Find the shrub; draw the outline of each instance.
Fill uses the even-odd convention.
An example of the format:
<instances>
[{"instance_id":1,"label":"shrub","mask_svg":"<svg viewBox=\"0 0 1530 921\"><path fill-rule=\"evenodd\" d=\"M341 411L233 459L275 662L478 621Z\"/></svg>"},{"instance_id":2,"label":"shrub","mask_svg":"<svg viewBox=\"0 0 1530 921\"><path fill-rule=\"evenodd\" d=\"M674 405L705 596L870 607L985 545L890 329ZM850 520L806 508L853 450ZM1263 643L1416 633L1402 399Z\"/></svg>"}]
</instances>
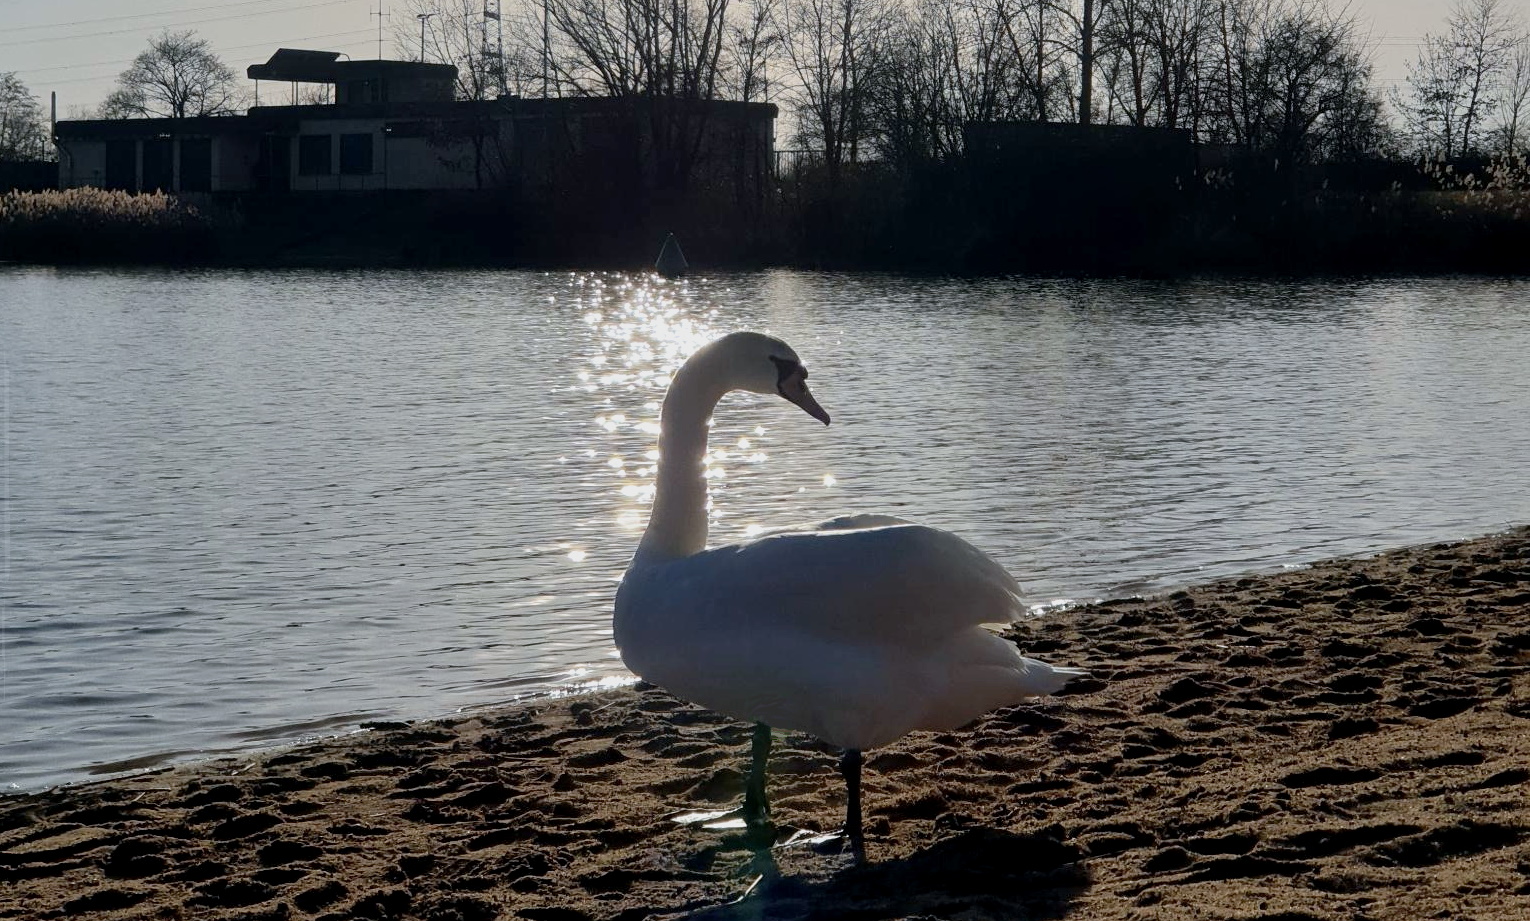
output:
<instances>
[{"instance_id":1,"label":"shrub","mask_svg":"<svg viewBox=\"0 0 1530 921\"><path fill-rule=\"evenodd\" d=\"M211 258L217 250L217 231L230 219L183 199L160 192L141 194L86 187L36 192L10 192L0 196L0 258L51 263L174 263L199 262Z\"/></svg>"}]
</instances>

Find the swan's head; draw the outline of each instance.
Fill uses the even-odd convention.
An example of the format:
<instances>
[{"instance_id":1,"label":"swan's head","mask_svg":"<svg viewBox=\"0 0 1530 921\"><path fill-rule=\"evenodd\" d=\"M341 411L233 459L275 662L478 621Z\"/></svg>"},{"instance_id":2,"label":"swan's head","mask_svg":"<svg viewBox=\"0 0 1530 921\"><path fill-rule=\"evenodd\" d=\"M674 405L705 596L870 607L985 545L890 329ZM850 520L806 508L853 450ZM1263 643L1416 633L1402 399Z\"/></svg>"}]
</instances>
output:
<instances>
[{"instance_id":1,"label":"swan's head","mask_svg":"<svg viewBox=\"0 0 1530 921\"><path fill-rule=\"evenodd\" d=\"M809 390L806 383L808 372L793 349L780 339L755 332L737 332L724 337L709 346L727 354L729 364L735 376L735 388L761 394L776 394L795 404L826 425L830 423L830 416L818 403Z\"/></svg>"}]
</instances>

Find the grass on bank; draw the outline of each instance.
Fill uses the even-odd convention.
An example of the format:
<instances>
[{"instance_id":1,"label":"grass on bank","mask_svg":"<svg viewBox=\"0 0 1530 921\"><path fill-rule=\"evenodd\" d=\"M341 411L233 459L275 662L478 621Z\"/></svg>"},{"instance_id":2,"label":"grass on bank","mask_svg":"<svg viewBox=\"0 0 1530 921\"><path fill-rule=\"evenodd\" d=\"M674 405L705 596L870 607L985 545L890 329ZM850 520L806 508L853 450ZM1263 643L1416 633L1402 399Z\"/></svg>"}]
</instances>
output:
<instances>
[{"instance_id":1,"label":"grass on bank","mask_svg":"<svg viewBox=\"0 0 1530 921\"><path fill-rule=\"evenodd\" d=\"M0 195L0 258L43 263L173 263L202 261L216 252L216 233L230 222L227 217L181 197L157 192L144 194L90 188L29 192L13 191Z\"/></svg>"},{"instance_id":2,"label":"grass on bank","mask_svg":"<svg viewBox=\"0 0 1530 921\"><path fill-rule=\"evenodd\" d=\"M389 266L473 265L632 268L649 265L665 232L676 232L695 266L779 265L856 270L1171 276L1211 272L1316 274L1472 272L1530 274L1530 163L1519 157L1469 163L1392 164L1382 182L1331 180L1322 170L1283 170L1254 160L1235 169L1207 170L1188 182L1126 167L1104 171L1098 164L1042 163L1047 169L980 172L959 161L907 172L867 163L831 181L810 168L780 180L762 200L745 202L699 190L661 200L632 192L608 202L593 194L530 199L506 191L338 193L220 198L81 189L0 195L0 259L44 263Z\"/></svg>"}]
</instances>

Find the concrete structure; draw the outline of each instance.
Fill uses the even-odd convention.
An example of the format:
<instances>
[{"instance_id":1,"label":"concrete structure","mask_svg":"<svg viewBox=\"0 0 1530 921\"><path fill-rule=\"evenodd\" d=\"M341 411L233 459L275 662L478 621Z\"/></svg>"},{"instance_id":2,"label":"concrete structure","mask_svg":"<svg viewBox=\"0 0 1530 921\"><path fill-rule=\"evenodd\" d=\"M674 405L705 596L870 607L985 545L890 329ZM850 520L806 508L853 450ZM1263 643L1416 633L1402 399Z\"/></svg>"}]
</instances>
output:
<instances>
[{"instance_id":1,"label":"concrete structure","mask_svg":"<svg viewBox=\"0 0 1530 921\"><path fill-rule=\"evenodd\" d=\"M60 121L56 127L60 187L91 186L141 191L286 193L501 188L530 192L577 182L579 170L626 171L633 182L658 183L681 167L688 180L762 193L772 171L775 105L754 103L592 98L451 101L455 66L395 61L341 61L336 53L280 49L268 62L247 68L254 80L330 84L335 104L256 106L241 116L159 119Z\"/></svg>"},{"instance_id":2,"label":"concrete structure","mask_svg":"<svg viewBox=\"0 0 1530 921\"><path fill-rule=\"evenodd\" d=\"M324 84L332 87L334 103L341 105L377 103L452 102L457 69L454 65L386 60L340 61L341 53L280 48L267 62L248 66L246 75L256 82L257 100L261 80L294 83Z\"/></svg>"}]
</instances>

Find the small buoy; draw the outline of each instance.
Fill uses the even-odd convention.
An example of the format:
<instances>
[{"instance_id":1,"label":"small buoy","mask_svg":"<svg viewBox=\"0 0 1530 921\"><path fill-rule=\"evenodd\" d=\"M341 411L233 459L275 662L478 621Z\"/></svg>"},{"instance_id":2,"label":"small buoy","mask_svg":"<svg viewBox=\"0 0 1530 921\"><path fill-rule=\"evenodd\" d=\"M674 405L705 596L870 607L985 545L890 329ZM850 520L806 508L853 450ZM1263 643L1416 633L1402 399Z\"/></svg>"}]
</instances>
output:
<instances>
[{"instance_id":1,"label":"small buoy","mask_svg":"<svg viewBox=\"0 0 1530 921\"><path fill-rule=\"evenodd\" d=\"M662 277L671 278L685 274L688 270L688 264L674 235L672 233L667 235L655 264L655 269Z\"/></svg>"}]
</instances>

